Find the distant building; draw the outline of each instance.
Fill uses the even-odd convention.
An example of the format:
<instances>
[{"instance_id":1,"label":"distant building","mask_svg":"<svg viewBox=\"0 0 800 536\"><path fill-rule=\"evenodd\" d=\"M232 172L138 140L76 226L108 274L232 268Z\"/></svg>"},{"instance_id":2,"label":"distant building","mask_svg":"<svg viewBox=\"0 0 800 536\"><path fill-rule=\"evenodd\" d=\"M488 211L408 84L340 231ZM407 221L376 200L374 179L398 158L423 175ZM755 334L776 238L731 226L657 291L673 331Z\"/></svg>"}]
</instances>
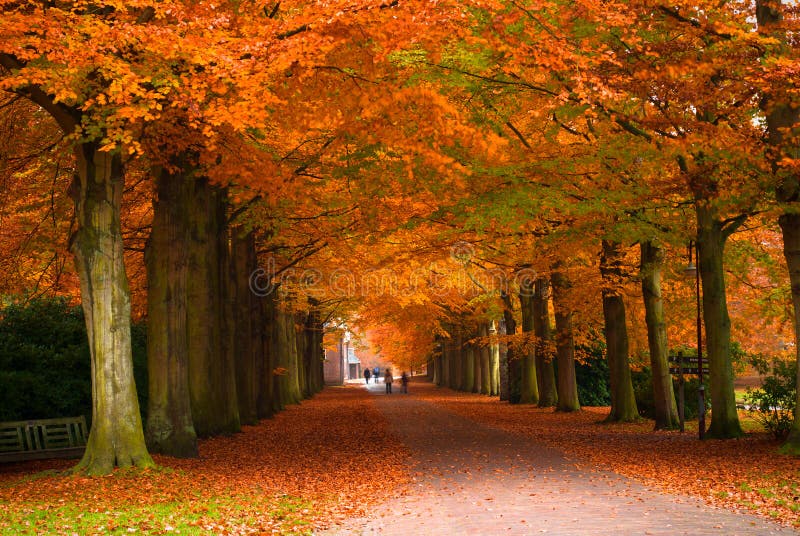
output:
<instances>
[{"instance_id":1,"label":"distant building","mask_svg":"<svg viewBox=\"0 0 800 536\"><path fill-rule=\"evenodd\" d=\"M361 378L362 373L361 360L356 354L352 339L351 333L346 329L343 334L337 338L332 346L329 342L325 349L324 376L325 383L329 385L341 385L347 380Z\"/></svg>"}]
</instances>

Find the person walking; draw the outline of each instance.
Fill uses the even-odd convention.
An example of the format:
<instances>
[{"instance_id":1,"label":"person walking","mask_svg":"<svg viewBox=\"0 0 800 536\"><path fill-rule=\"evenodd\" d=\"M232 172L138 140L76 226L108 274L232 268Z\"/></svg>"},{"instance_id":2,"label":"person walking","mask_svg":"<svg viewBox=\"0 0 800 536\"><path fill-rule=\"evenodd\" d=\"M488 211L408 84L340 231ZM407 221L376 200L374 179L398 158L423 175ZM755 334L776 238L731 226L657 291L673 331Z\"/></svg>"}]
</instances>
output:
<instances>
[{"instance_id":1,"label":"person walking","mask_svg":"<svg viewBox=\"0 0 800 536\"><path fill-rule=\"evenodd\" d=\"M408 374L404 371L403 370L401 377L401 393L408 394L408 388L409 378Z\"/></svg>"},{"instance_id":2,"label":"person walking","mask_svg":"<svg viewBox=\"0 0 800 536\"><path fill-rule=\"evenodd\" d=\"M374 381L375 383L379 383L380 374L380 370L379 367L375 366L373 370L373 375L375 379Z\"/></svg>"},{"instance_id":3,"label":"person walking","mask_svg":"<svg viewBox=\"0 0 800 536\"><path fill-rule=\"evenodd\" d=\"M391 394L392 390L393 376L390 368L386 368L385 374L384 377L384 381L386 388L386 394Z\"/></svg>"},{"instance_id":4,"label":"person walking","mask_svg":"<svg viewBox=\"0 0 800 536\"><path fill-rule=\"evenodd\" d=\"M368 384L371 376L371 369L369 368L365 368L364 373L363 372L365 379L365 383Z\"/></svg>"}]
</instances>

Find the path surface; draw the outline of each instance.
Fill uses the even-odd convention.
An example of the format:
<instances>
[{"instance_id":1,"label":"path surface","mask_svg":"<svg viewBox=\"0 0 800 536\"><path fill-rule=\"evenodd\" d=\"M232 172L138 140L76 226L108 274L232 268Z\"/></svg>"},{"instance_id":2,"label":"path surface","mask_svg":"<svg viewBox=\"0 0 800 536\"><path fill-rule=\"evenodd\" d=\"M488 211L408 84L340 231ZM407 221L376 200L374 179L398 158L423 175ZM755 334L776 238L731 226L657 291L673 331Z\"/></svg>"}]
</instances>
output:
<instances>
[{"instance_id":1,"label":"path surface","mask_svg":"<svg viewBox=\"0 0 800 536\"><path fill-rule=\"evenodd\" d=\"M395 382L395 394L386 396L383 384L369 384L369 390L375 394L377 404L402 442L411 452L413 462L409 470L414 479L398 497L376 507L377 511L370 518L350 520L345 526L333 528L326 534L447 535L674 535L678 534L731 536L742 535L796 534L791 531L757 517L735 513L709 506L697 499L654 492L631 480L611 472L578 470L560 452L503 431L486 427L413 396L414 383L410 395L399 394L399 382ZM370 472L373 478L380 478L380 464Z\"/></svg>"}]
</instances>

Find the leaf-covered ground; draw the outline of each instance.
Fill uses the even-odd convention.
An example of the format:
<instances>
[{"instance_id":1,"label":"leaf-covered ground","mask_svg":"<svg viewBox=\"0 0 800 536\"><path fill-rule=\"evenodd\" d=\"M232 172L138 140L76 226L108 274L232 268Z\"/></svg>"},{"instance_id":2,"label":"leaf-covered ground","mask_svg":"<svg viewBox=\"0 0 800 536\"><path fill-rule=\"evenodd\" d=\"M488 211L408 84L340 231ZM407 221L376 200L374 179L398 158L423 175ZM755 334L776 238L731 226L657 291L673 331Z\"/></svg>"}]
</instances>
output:
<instances>
[{"instance_id":1,"label":"leaf-covered ground","mask_svg":"<svg viewBox=\"0 0 800 536\"><path fill-rule=\"evenodd\" d=\"M683 434L676 432L654 432L652 421L630 424L603 424L609 408L585 408L581 412L569 414L529 406L511 405L494 398L458 392L425 384L414 384L413 394L483 424L526 436L562 450L579 464L600 466L633 478L658 489L697 496L711 503L731 509L746 509L789 525L800 526L800 459L778 454L778 444L763 432L752 432L737 440L697 440L696 425Z\"/></svg>"},{"instance_id":2,"label":"leaf-covered ground","mask_svg":"<svg viewBox=\"0 0 800 536\"><path fill-rule=\"evenodd\" d=\"M255 426L244 427L243 433L200 441L200 459L186 460L155 456L162 470L129 472L119 471L110 477L92 478L62 475L75 461L52 461L0 466L0 534L193 534L306 533L346 517L362 515L404 480L402 469L408 455L397 443L367 392L356 386L327 389L322 393Z\"/></svg>"}]
</instances>

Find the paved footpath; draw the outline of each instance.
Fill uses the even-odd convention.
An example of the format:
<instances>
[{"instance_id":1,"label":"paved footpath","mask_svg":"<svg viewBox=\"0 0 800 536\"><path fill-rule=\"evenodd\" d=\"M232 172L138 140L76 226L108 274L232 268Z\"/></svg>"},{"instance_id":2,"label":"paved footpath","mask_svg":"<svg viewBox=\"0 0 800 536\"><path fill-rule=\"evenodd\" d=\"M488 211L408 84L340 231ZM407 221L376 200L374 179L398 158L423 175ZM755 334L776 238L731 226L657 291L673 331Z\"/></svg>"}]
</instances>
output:
<instances>
[{"instance_id":1,"label":"paved footpath","mask_svg":"<svg viewBox=\"0 0 800 536\"><path fill-rule=\"evenodd\" d=\"M413 481L396 498L376 506L376 512L368 518L350 520L343 526L331 528L326 534L445 535L716 535L720 536L786 534L797 533L754 516L741 514L709 506L697 499L655 492L625 477L609 472L578 469L558 451L513 434L487 427L414 397L414 383L410 395L399 394L399 382L395 382L395 394L385 396L383 384L368 386L376 396L377 404L404 445L410 450L413 462L409 469ZM370 471L371 478L380 478L380 460L374 460L377 466Z\"/></svg>"}]
</instances>

